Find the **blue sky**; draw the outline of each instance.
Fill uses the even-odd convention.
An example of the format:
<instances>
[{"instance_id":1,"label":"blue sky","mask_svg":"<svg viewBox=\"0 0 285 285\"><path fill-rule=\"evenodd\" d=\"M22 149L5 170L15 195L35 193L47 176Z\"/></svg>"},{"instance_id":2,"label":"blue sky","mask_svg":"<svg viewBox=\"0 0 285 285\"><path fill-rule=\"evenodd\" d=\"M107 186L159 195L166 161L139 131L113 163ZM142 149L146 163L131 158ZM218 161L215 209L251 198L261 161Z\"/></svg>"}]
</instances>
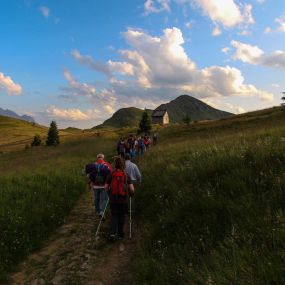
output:
<instances>
[{"instance_id":1,"label":"blue sky","mask_svg":"<svg viewBox=\"0 0 285 285\"><path fill-rule=\"evenodd\" d=\"M33 0L11 0L2 2L0 12L0 107L10 109L20 114L30 114L41 124L48 125L51 120L56 120L61 128L71 126L86 128L99 124L119 108L131 106L153 108L182 94L189 94L217 108L238 113L280 105L281 91L285 91L285 0L126 0L122 1L72 0L51 1Z\"/></svg>"}]
</instances>

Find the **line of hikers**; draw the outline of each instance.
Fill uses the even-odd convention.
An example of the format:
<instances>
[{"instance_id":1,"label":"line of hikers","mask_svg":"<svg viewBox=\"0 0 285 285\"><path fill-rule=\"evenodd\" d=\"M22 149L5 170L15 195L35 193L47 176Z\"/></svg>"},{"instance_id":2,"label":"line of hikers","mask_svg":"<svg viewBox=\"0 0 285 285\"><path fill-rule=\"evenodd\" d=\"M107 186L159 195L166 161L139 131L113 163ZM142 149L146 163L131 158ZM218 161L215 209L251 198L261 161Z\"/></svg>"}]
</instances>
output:
<instances>
[{"instance_id":1,"label":"line of hikers","mask_svg":"<svg viewBox=\"0 0 285 285\"><path fill-rule=\"evenodd\" d=\"M104 160L104 154L98 154L96 162L86 165L84 171L87 176L89 186L93 191L94 204L96 213L100 218L100 223L95 234L97 235L101 222L105 220L105 211L110 201L111 219L111 230L109 239L113 241L124 238L124 231L125 217L128 212L128 202L131 206L131 197L134 195L135 189L134 185L137 185L141 183L141 174L136 164L132 162L130 153L124 151L124 159L120 156L114 158L114 166ZM130 216L130 238L131 236L131 214Z\"/></svg>"},{"instance_id":2,"label":"line of hikers","mask_svg":"<svg viewBox=\"0 0 285 285\"><path fill-rule=\"evenodd\" d=\"M123 158L124 158L125 154L129 154L131 159L132 160L133 160L135 156L140 156L145 152L146 152L152 143L155 145L157 142L157 138L158 138L157 134L153 134L152 141L150 137L151 136L146 135L137 137L134 135L130 134L127 138L120 138L118 142L117 143L117 154Z\"/></svg>"}]
</instances>

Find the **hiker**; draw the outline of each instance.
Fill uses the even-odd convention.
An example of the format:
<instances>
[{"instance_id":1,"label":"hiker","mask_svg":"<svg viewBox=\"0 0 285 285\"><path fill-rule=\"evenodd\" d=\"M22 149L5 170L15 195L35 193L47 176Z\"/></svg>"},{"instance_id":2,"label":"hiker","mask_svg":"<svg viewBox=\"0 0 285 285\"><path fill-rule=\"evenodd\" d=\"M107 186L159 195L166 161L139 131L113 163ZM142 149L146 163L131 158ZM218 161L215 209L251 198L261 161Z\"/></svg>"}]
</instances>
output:
<instances>
[{"instance_id":1,"label":"hiker","mask_svg":"<svg viewBox=\"0 0 285 285\"><path fill-rule=\"evenodd\" d=\"M138 153L140 157L144 152L145 150L145 146L144 141L142 135L138 140Z\"/></svg>"},{"instance_id":2,"label":"hiker","mask_svg":"<svg viewBox=\"0 0 285 285\"><path fill-rule=\"evenodd\" d=\"M107 178L105 186L105 190L109 192L109 196L111 215L111 228L110 241L115 241L116 238L120 239L124 239L124 231L125 217L128 211L128 195L134 195L134 187L129 177L125 171L123 161L121 157L116 157L114 163L114 170Z\"/></svg>"},{"instance_id":3,"label":"hiker","mask_svg":"<svg viewBox=\"0 0 285 285\"><path fill-rule=\"evenodd\" d=\"M150 136L145 135L144 139L145 149L146 150L147 150L151 143L151 141L149 137Z\"/></svg>"},{"instance_id":4,"label":"hiker","mask_svg":"<svg viewBox=\"0 0 285 285\"><path fill-rule=\"evenodd\" d=\"M130 136L129 137L126 141L125 139L125 155L128 154L130 154L131 148L131 140L132 140Z\"/></svg>"},{"instance_id":5,"label":"hiker","mask_svg":"<svg viewBox=\"0 0 285 285\"><path fill-rule=\"evenodd\" d=\"M138 155L138 140L135 136L134 141L134 156Z\"/></svg>"},{"instance_id":6,"label":"hiker","mask_svg":"<svg viewBox=\"0 0 285 285\"><path fill-rule=\"evenodd\" d=\"M125 152L125 142L124 138L120 138L117 144L117 151L118 155L122 157L123 158L124 158Z\"/></svg>"},{"instance_id":7,"label":"hiker","mask_svg":"<svg viewBox=\"0 0 285 285\"><path fill-rule=\"evenodd\" d=\"M105 191L105 183L108 176L112 171L112 167L108 162L104 161L104 154L101 153L97 155L97 161L89 166L91 166L91 167L88 172L86 171L88 177L90 182L90 187L93 191L94 204L96 213L100 218L102 218L103 212L106 206L107 198L107 194Z\"/></svg>"},{"instance_id":8,"label":"hiker","mask_svg":"<svg viewBox=\"0 0 285 285\"><path fill-rule=\"evenodd\" d=\"M131 134L128 141L130 145L130 153L129 151L130 155L132 161L133 160L135 156L135 137L132 135Z\"/></svg>"},{"instance_id":9,"label":"hiker","mask_svg":"<svg viewBox=\"0 0 285 285\"><path fill-rule=\"evenodd\" d=\"M126 172L129 176L131 180L132 184L136 185L137 184L141 183L141 174L136 164L132 162L131 163L131 158L129 154L126 154L125 157L125 170Z\"/></svg>"}]
</instances>

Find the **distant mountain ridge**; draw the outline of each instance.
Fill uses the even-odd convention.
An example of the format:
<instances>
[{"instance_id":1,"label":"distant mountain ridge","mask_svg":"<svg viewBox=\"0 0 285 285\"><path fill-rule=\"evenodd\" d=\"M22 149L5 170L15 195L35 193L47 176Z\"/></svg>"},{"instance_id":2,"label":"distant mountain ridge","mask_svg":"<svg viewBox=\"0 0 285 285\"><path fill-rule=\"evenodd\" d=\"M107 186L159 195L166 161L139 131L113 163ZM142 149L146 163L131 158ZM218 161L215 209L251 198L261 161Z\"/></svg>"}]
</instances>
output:
<instances>
[{"instance_id":1,"label":"distant mountain ridge","mask_svg":"<svg viewBox=\"0 0 285 285\"><path fill-rule=\"evenodd\" d=\"M191 96L187 95L182 95L167 103L159 106L154 110L167 110L169 117L170 123L182 122L187 115L190 116L191 120L197 121L204 120L208 120L219 119L227 117L234 114L216 109L197 99Z\"/></svg>"},{"instance_id":2,"label":"distant mountain ridge","mask_svg":"<svg viewBox=\"0 0 285 285\"><path fill-rule=\"evenodd\" d=\"M21 116L14 112L8 109L5 110L5 109L0 108L0 115L9 117L18 119L33 123L35 122L34 118L30 116L26 115L23 115Z\"/></svg>"}]
</instances>

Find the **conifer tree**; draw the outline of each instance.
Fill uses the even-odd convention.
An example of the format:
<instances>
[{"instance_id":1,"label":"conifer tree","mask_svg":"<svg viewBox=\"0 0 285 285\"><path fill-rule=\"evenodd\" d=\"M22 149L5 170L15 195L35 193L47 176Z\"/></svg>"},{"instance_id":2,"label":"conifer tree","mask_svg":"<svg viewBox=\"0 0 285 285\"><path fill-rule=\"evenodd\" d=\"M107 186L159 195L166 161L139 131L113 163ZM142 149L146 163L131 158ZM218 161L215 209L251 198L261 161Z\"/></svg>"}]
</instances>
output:
<instances>
[{"instance_id":1,"label":"conifer tree","mask_svg":"<svg viewBox=\"0 0 285 285\"><path fill-rule=\"evenodd\" d=\"M40 146L41 142L41 139L39 135L37 133L34 137L32 144L31 142L31 147L38 146Z\"/></svg>"},{"instance_id":2,"label":"conifer tree","mask_svg":"<svg viewBox=\"0 0 285 285\"><path fill-rule=\"evenodd\" d=\"M50 125L50 127L48 131L48 137L47 135L46 145L49 146L55 146L59 144L60 143L59 138L58 132L57 125L55 121L52 121Z\"/></svg>"},{"instance_id":3,"label":"conifer tree","mask_svg":"<svg viewBox=\"0 0 285 285\"><path fill-rule=\"evenodd\" d=\"M148 110L144 110L143 115L142 113L142 118L139 125L140 131L141 132L143 132L148 133L151 129L151 120L149 115L147 111Z\"/></svg>"}]
</instances>

